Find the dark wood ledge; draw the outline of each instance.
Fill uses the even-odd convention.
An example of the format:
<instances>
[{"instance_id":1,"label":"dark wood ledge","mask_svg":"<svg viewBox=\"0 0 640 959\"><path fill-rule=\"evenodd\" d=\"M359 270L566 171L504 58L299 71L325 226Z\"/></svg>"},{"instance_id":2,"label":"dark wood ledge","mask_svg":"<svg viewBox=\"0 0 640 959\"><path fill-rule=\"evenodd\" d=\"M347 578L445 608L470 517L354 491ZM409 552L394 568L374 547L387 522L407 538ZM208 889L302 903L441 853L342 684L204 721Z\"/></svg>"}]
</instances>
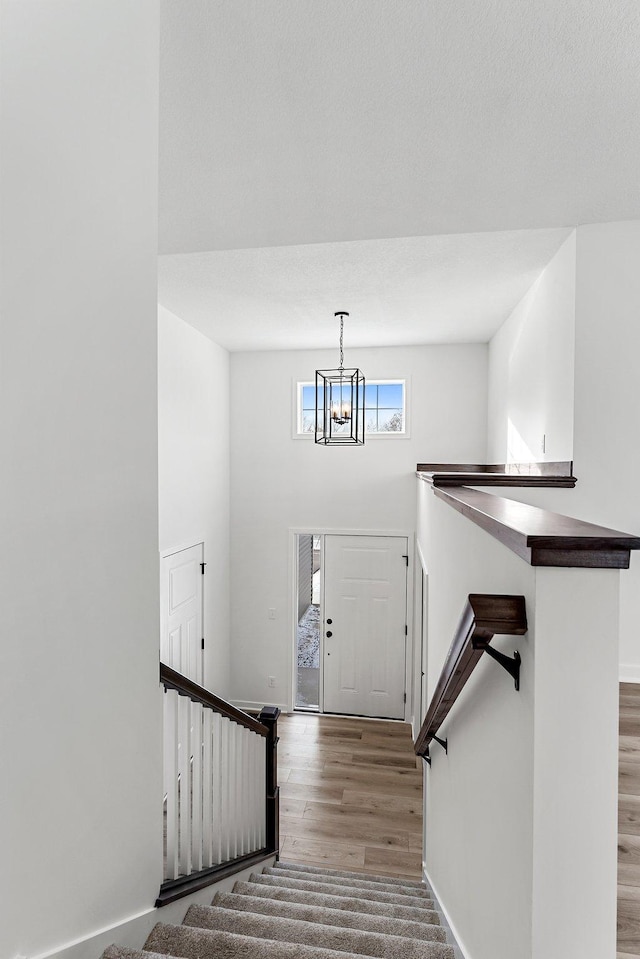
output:
<instances>
[{"instance_id":1,"label":"dark wood ledge","mask_svg":"<svg viewBox=\"0 0 640 959\"><path fill-rule=\"evenodd\" d=\"M640 549L640 537L596 525L478 490L462 487L455 489L434 488L434 494L493 536L532 566L602 568L629 568L630 551Z\"/></svg>"},{"instance_id":2,"label":"dark wood ledge","mask_svg":"<svg viewBox=\"0 0 640 959\"><path fill-rule=\"evenodd\" d=\"M501 486L573 488L577 481L572 469L573 465L571 461L504 464L452 464L421 463L417 465L417 476L437 488L461 486Z\"/></svg>"},{"instance_id":3,"label":"dark wood ledge","mask_svg":"<svg viewBox=\"0 0 640 959\"><path fill-rule=\"evenodd\" d=\"M423 723L414 746L417 755L428 756L429 745L437 733L495 634L510 635L523 635L527 629L525 602L524 596L488 594L470 594L468 598Z\"/></svg>"}]
</instances>

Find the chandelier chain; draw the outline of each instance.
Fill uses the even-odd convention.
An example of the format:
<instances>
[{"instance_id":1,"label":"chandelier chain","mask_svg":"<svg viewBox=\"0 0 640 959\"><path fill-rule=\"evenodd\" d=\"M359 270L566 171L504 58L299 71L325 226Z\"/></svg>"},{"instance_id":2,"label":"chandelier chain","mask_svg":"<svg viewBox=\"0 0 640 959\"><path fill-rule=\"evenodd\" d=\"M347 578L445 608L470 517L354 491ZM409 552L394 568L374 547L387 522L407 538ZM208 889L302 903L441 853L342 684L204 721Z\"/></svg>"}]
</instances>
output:
<instances>
[{"instance_id":1,"label":"chandelier chain","mask_svg":"<svg viewBox=\"0 0 640 959\"><path fill-rule=\"evenodd\" d=\"M342 370L344 366L343 357L343 318L341 315L340 320L340 369Z\"/></svg>"}]
</instances>

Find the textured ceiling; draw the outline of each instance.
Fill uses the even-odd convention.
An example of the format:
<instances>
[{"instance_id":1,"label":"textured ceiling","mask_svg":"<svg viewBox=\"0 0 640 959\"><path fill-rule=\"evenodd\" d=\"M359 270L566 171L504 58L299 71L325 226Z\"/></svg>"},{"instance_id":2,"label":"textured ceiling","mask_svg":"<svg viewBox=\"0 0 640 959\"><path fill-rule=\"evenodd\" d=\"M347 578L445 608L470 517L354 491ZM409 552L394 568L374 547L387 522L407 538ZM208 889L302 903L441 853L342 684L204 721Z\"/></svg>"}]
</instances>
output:
<instances>
[{"instance_id":1,"label":"textured ceiling","mask_svg":"<svg viewBox=\"0 0 640 959\"><path fill-rule=\"evenodd\" d=\"M503 322L569 234L567 228L301 245L161 256L159 267L159 302L228 350L292 349L337 347L338 324L333 315L337 309L350 312L345 329L345 348L354 347L455 342L485 342Z\"/></svg>"},{"instance_id":2,"label":"textured ceiling","mask_svg":"<svg viewBox=\"0 0 640 959\"><path fill-rule=\"evenodd\" d=\"M639 217L640 97L640 3L636 0L190 0L162 0L160 199L160 251L170 253L545 227Z\"/></svg>"},{"instance_id":3,"label":"textured ceiling","mask_svg":"<svg viewBox=\"0 0 640 959\"><path fill-rule=\"evenodd\" d=\"M335 344L337 308L351 311L346 341L354 346L488 340L567 236L551 228L640 216L640 1L632 0L344 0L161 0L160 218L160 302L229 349L317 348Z\"/></svg>"}]
</instances>

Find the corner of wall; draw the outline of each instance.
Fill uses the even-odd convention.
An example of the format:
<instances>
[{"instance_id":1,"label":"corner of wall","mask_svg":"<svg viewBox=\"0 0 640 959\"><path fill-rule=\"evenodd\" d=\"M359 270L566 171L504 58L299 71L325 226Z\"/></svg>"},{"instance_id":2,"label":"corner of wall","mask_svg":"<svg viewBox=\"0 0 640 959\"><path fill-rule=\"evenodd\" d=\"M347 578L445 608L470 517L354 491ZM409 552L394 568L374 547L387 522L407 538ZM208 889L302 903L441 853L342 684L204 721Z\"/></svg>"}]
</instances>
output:
<instances>
[{"instance_id":1,"label":"corner of wall","mask_svg":"<svg viewBox=\"0 0 640 959\"><path fill-rule=\"evenodd\" d=\"M569 461L573 459L575 334L576 235L573 229L525 295L489 342L487 462Z\"/></svg>"}]
</instances>

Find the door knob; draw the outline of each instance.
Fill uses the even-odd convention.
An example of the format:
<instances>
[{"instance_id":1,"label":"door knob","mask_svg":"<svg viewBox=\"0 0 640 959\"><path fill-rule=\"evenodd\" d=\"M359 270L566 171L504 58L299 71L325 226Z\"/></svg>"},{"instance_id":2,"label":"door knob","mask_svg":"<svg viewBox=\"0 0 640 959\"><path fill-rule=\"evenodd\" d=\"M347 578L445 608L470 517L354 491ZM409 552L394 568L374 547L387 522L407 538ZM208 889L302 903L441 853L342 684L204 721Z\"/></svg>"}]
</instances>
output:
<instances>
[{"instance_id":1,"label":"door knob","mask_svg":"<svg viewBox=\"0 0 640 959\"><path fill-rule=\"evenodd\" d=\"M332 636L332 630L331 632L330 630L326 632L326 637L328 637L328 638Z\"/></svg>"}]
</instances>

